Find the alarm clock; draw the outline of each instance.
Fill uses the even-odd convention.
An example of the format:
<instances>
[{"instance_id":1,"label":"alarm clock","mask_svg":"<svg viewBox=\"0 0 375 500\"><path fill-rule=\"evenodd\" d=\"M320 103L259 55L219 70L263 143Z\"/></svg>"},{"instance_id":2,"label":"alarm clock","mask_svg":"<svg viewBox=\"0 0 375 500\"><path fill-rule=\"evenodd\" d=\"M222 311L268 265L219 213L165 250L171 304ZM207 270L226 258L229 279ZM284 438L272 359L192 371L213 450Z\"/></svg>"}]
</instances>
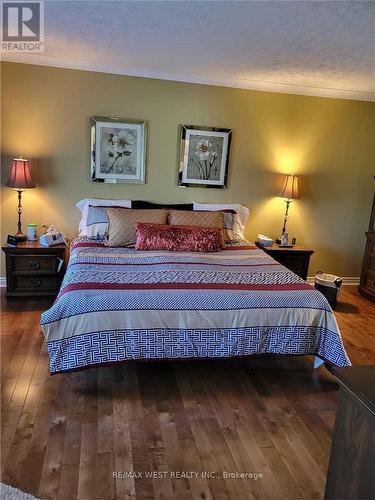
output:
<instances>
[{"instance_id":1,"label":"alarm clock","mask_svg":"<svg viewBox=\"0 0 375 500\"><path fill-rule=\"evenodd\" d=\"M7 245L10 246L17 246L18 241L16 236L12 235L8 235L7 238Z\"/></svg>"}]
</instances>

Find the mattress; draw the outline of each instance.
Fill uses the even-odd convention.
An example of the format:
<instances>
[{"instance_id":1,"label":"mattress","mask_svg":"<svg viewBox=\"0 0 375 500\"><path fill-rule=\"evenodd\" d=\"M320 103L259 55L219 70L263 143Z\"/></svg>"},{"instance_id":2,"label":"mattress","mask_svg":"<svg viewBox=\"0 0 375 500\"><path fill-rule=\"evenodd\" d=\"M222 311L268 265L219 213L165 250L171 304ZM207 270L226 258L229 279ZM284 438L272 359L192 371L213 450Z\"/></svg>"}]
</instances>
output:
<instances>
[{"instance_id":1,"label":"mattress","mask_svg":"<svg viewBox=\"0 0 375 500\"><path fill-rule=\"evenodd\" d=\"M256 246L246 242L225 247L221 252L209 253L151 251L137 251L133 248L110 248L80 237L72 243L69 264L58 296L52 307L41 315L41 323L50 360L50 372L54 373L131 360L147 360L233 357L260 354L315 355L325 362L338 366L350 365L334 315L324 296L299 277L278 263Z\"/></svg>"}]
</instances>

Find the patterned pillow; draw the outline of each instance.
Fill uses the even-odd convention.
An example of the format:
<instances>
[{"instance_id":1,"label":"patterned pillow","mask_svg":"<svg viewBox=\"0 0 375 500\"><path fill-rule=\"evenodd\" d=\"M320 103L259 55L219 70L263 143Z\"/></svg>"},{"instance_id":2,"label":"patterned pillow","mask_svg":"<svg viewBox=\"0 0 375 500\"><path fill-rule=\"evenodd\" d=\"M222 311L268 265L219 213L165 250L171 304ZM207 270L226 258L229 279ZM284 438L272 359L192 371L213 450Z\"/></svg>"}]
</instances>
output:
<instances>
[{"instance_id":1,"label":"patterned pillow","mask_svg":"<svg viewBox=\"0 0 375 500\"><path fill-rule=\"evenodd\" d=\"M86 230L86 236L91 239L95 239L107 237L108 229L108 216L106 211L108 207L102 206L89 206L87 211ZM125 207L118 206L113 208L118 208L124 210L129 210Z\"/></svg>"},{"instance_id":2,"label":"patterned pillow","mask_svg":"<svg viewBox=\"0 0 375 500\"><path fill-rule=\"evenodd\" d=\"M173 225L178 225L200 227L218 227L223 228L223 216L222 212L204 211L189 211L173 210L169 210L168 217L168 224Z\"/></svg>"},{"instance_id":3,"label":"patterned pillow","mask_svg":"<svg viewBox=\"0 0 375 500\"><path fill-rule=\"evenodd\" d=\"M239 241L245 238L244 235L245 226L249 215L249 209L243 205L237 204L214 204L194 203L194 211L224 211L224 240L230 242Z\"/></svg>"},{"instance_id":4,"label":"patterned pillow","mask_svg":"<svg viewBox=\"0 0 375 500\"><path fill-rule=\"evenodd\" d=\"M237 223L238 216L235 210L231 209L222 210L223 216L223 220L224 240L227 242L234 242L239 241L242 239L235 231Z\"/></svg>"},{"instance_id":5,"label":"patterned pillow","mask_svg":"<svg viewBox=\"0 0 375 500\"><path fill-rule=\"evenodd\" d=\"M163 224L167 222L168 210L142 210L130 209L124 210L120 208L108 208L107 210L108 221L109 219L107 246L121 247L134 246L136 239L136 233L135 226L137 222Z\"/></svg>"},{"instance_id":6,"label":"patterned pillow","mask_svg":"<svg viewBox=\"0 0 375 500\"><path fill-rule=\"evenodd\" d=\"M94 238L99 236L103 236L107 234L108 226L108 218L105 207L99 207L89 206L88 209L86 223L86 236L90 238Z\"/></svg>"},{"instance_id":7,"label":"patterned pillow","mask_svg":"<svg viewBox=\"0 0 375 500\"><path fill-rule=\"evenodd\" d=\"M223 248L222 233L222 229L218 227L198 227L158 224L136 223L136 250L161 250L172 251L195 252L218 252Z\"/></svg>"},{"instance_id":8,"label":"patterned pillow","mask_svg":"<svg viewBox=\"0 0 375 500\"><path fill-rule=\"evenodd\" d=\"M81 211L81 219L79 225L79 236L89 236L87 232L87 221L88 211L90 206L111 207L124 207L131 208L131 200L108 199L90 198L85 198L76 203L76 207Z\"/></svg>"}]
</instances>

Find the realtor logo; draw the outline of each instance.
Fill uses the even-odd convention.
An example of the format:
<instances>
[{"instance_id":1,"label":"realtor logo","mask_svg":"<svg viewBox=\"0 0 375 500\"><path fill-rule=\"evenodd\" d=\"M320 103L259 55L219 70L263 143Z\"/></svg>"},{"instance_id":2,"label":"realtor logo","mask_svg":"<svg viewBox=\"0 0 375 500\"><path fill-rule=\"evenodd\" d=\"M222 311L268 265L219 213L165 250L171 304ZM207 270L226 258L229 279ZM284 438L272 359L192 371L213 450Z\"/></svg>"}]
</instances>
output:
<instances>
[{"instance_id":1,"label":"realtor logo","mask_svg":"<svg viewBox=\"0 0 375 500\"><path fill-rule=\"evenodd\" d=\"M2 35L1 46L2 52L43 52L44 48L44 6L42 1L33 2L23 1L25 2L11 1L4 1L2 4Z\"/></svg>"}]
</instances>

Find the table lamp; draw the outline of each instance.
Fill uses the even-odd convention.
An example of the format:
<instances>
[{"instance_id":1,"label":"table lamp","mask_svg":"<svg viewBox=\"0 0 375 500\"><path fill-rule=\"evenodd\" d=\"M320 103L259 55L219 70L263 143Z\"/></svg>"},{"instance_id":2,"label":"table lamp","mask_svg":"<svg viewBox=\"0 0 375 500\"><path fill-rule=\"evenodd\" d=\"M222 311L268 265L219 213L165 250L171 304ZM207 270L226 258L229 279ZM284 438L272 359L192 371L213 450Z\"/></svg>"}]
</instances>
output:
<instances>
[{"instance_id":1,"label":"table lamp","mask_svg":"<svg viewBox=\"0 0 375 500\"><path fill-rule=\"evenodd\" d=\"M22 233L22 222L21 218L22 212L22 191L26 189L35 188L35 185L32 180L30 173L30 161L22 158L12 159L11 169L9 177L6 183L6 186L13 188L18 192L18 230L15 236L18 241L24 241L27 239L25 234Z\"/></svg>"},{"instance_id":2,"label":"table lamp","mask_svg":"<svg viewBox=\"0 0 375 500\"><path fill-rule=\"evenodd\" d=\"M286 174L285 177L283 186L278 196L283 198L286 203L286 212L285 210L283 225L281 235L281 240L283 235L286 235L286 229L288 218L289 207L291 202L295 199L300 199L299 192L299 179L297 175L291 174Z\"/></svg>"}]
</instances>

